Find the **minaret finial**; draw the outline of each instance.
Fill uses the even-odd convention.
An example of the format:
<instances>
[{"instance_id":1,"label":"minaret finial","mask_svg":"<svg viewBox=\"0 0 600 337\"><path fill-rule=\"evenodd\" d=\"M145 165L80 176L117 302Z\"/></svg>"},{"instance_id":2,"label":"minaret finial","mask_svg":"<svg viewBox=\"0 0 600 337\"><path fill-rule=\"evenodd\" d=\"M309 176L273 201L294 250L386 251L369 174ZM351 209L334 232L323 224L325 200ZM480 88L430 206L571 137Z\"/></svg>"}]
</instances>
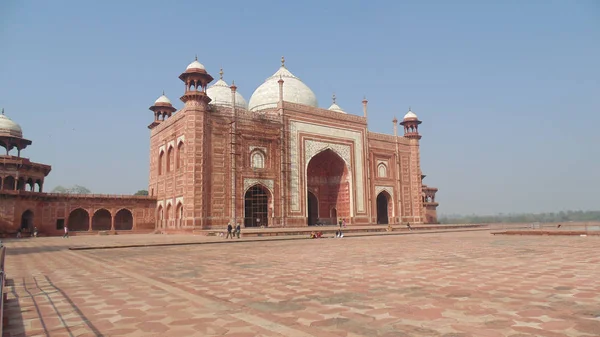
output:
<instances>
[{"instance_id":1,"label":"minaret finial","mask_svg":"<svg viewBox=\"0 0 600 337\"><path fill-rule=\"evenodd\" d=\"M3 107L1 112L3 116L5 113L4 114L4 109Z\"/></svg>"},{"instance_id":2,"label":"minaret finial","mask_svg":"<svg viewBox=\"0 0 600 337\"><path fill-rule=\"evenodd\" d=\"M235 86L235 82L236 81L232 80L232 86Z\"/></svg>"},{"instance_id":3,"label":"minaret finial","mask_svg":"<svg viewBox=\"0 0 600 337\"><path fill-rule=\"evenodd\" d=\"M281 58L281 66L284 67L285 67L285 58L283 55Z\"/></svg>"},{"instance_id":4,"label":"minaret finial","mask_svg":"<svg viewBox=\"0 0 600 337\"><path fill-rule=\"evenodd\" d=\"M195 61L197 61L198 60L197 55L196 53L195 57Z\"/></svg>"},{"instance_id":5,"label":"minaret finial","mask_svg":"<svg viewBox=\"0 0 600 337\"><path fill-rule=\"evenodd\" d=\"M334 92L332 96L333 104L336 104L336 96Z\"/></svg>"},{"instance_id":6,"label":"minaret finial","mask_svg":"<svg viewBox=\"0 0 600 337\"><path fill-rule=\"evenodd\" d=\"M222 68L221 68L219 73L221 81L223 79L223 75L224 73Z\"/></svg>"},{"instance_id":7,"label":"minaret finial","mask_svg":"<svg viewBox=\"0 0 600 337\"><path fill-rule=\"evenodd\" d=\"M163 97L165 95L165 91L163 89L162 93Z\"/></svg>"},{"instance_id":8,"label":"minaret finial","mask_svg":"<svg viewBox=\"0 0 600 337\"><path fill-rule=\"evenodd\" d=\"M411 110L411 106L409 106L409 113Z\"/></svg>"}]
</instances>

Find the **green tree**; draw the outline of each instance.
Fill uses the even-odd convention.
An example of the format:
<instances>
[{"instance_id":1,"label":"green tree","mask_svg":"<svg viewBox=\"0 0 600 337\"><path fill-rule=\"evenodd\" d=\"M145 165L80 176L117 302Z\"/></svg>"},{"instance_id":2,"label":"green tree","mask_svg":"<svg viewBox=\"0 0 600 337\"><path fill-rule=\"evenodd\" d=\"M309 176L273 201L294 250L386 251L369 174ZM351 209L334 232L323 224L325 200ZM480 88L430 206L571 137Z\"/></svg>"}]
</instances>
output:
<instances>
[{"instance_id":1,"label":"green tree","mask_svg":"<svg viewBox=\"0 0 600 337\"><path fill-rule=\"evenodd\" d=\"M66 188L60 185L54 188L51 192L54 193L76 194L91 194L92 192L87 188L83 186L77 185L75 185L69 188Z\"/></svg>"},{"instance_id":2,"label":"green tree","mask_svg":"<svg viewBox=\"0 0 600 337\"><path fill-rule=\"evenodd\" d=\"M147 190L139 190L133 195L140 196L148 196L149 194Z\"/></svg>"}]
</instances>

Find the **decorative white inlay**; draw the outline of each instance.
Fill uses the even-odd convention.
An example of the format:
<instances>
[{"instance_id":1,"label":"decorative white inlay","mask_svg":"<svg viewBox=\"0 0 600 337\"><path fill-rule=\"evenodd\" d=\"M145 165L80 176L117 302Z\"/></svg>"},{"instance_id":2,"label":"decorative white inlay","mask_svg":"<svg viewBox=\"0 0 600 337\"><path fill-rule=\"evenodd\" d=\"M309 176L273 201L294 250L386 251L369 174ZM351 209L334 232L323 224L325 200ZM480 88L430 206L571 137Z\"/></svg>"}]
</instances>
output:
<instances>
[{"instance_id":1,"label":"decorative white inlay","mask_svg":"<svg viewBox=\"0 0 600 337\"><path fill-rule=\"evenodd\" d=\"M335 144L312 140L305 140L305 166L307 166L311 158L324 150L329 149L333 151L339 155L343 159L347 166L350 171L351 167L351 161L350 146L348 145Z\"/></svg>"},{"instance_id":2,"label":"decorative white inlay","mask_svg":"<svg viewBox=\"0 0 600 337\"><path fill-rule=\"evenodd\" d=\"M167 149L174 148L175 146L175 140L171 140L173 141L169 141L167 144Z\"/></svg>"},{"instance_id":3,"label":"decorative white inlay","mask_svg":"<svg viewBox=\"0 0 600 337\"><path fill-rule=\"evenodd\" d=\"M159 154L164 152L165 150L165 145L163 145L159 147L158 150Z\"/></svg>"},{"instance_id":4,"label":"decorative white inlay","mask_svg":"<svg viewBox=\"0 0 600 337\"><path fill-rule=\"evenodd\" d=\"M356 180L356 203L358 212L365 212L365 207L364 202L365 190L363 174L364 166L364 159L363 138L360 132L348 130L327 126L318 125L295 121L291 121L290 124L290 176L291 211L301 211L300 206L300 199L301 195L300 186L300 176L305 174L305 166L301 169L299 164L302 157L298 153L300 147L298 133L301 132L330 137L334 137L346 140L352 140L354 143L354 163L349 158L347 162Z\"/></svg>"},{"instance_id":5,"label":"decorative white inlay","mask_svg":"<svg viewBox=\"0 0 600 337\"><path fill-rule=\"evenodd\" d=\"M182 135L178 137L176 141L177 145L178 147L181 142L185 142L185 135Z\"/></svg>"},{"instance_id":6,"label":"decorative white inlay","mask_svg":"<svg viewBox=\"0 0 600 337\"><path fill-rule=\"evenodd\" d=\"M259 150L266 154L267 153L267 149L266 147L254 146L249 146L249 152L251 152L255 150Z\"/></svg>"},{"instance_id":7,"label":"decorative white inlay","mask_svg":"<svg viewBox=\"0 0 600 337\"><path fill-rule=\"evenodd\" d=\"M274 194L273 192L274 190L274 180L270 179L247 178L246 178L244 180L244 193L252 186L256 184L260 184L264 186L268 189L272 196L273 198Z\"/></svg>"}]
</instances>

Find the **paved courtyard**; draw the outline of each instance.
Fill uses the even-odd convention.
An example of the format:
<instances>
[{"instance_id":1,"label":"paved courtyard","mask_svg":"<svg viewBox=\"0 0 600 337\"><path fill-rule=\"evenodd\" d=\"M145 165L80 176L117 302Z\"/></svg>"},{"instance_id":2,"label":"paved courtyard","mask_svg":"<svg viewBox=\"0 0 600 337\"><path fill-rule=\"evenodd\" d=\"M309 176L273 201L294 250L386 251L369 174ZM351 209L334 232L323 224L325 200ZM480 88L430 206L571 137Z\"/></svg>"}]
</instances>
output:
<instances>
[{"instance_id":1,"label":"paved courtyard","mask_svg":"<svg viewBox=\"0 0 600 337\"><path fill-rule=\"evenodd\" d=\"M600 336L600 237L573 237L493 236L486 232L447 233L331 239L246 242L219 244L70 251L65 248L99 237L26 239L7 242L8 301L5 314L10 320L4 336L316 336L441 336L445 337L528 336ZM120 240L144 240L134 236Z\"/></svg>"}]
</instances>

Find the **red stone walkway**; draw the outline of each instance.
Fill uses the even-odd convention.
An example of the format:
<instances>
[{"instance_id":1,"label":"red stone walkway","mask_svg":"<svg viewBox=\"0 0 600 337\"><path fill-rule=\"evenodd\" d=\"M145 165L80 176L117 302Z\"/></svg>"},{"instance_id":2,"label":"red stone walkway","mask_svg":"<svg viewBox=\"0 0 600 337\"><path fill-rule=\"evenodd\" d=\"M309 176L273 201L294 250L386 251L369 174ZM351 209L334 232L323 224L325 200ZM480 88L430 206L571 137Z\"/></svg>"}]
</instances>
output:
<instances>
[{"instance_id":1,"label":"red stone walkway","mask_svg":"<svg viewBox=\"0 0 600 337\"><path fill-rule=\"evenodd\" d=\"M100 237L26 239L8 242L7 272L9 280L7 310L9 323L4 336L319 336L430 336L449 337L600 336L600 237L497 237L485 232L458 232L438 234L383 236L336 239L247 242L227 244L70 251L67 247ZM129 239L110 237L106 240L143 241L144 237L131 235Z\"/></svg>"}]
</instances>

